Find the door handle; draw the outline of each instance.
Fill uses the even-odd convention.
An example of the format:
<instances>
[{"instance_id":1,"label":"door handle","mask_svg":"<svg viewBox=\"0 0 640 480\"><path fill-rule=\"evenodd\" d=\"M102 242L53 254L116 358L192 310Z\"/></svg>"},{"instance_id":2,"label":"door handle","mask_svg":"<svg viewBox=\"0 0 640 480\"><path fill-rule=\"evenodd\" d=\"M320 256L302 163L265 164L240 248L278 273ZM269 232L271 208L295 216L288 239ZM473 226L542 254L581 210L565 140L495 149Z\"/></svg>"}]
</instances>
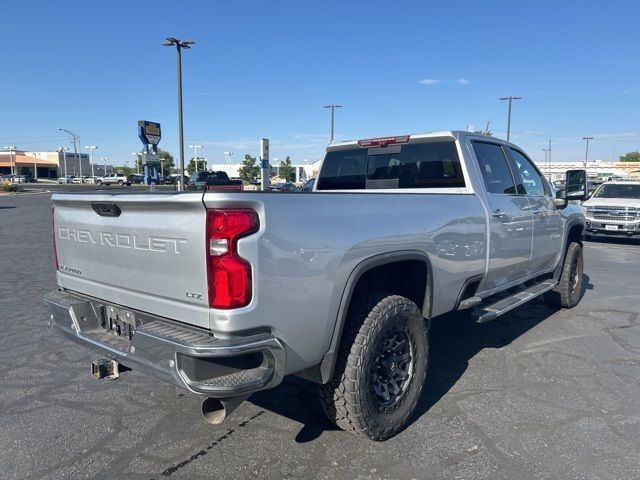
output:
<instances>
[{"instance_id":1,"label":"door handle","mask_svg":"<svg viewBox=\"0 0 640 480\"><path fill-rule=\"evenodd\" d=\"M506 216L506 213L501 209L497 209L492 212L492 216L498 218L502 218Z\"/></svg>"},{"instance_id":2,"label":"door handle","mask_svg":"<svg viewBox=\"0 0 640 480\"><path fill-rule=\"evenodd\" d=\"M544 211L544 210L538 207L537 207L533 209L532 212L535 215L539 215L543 213Z\"/></svg>"}]
</instances>

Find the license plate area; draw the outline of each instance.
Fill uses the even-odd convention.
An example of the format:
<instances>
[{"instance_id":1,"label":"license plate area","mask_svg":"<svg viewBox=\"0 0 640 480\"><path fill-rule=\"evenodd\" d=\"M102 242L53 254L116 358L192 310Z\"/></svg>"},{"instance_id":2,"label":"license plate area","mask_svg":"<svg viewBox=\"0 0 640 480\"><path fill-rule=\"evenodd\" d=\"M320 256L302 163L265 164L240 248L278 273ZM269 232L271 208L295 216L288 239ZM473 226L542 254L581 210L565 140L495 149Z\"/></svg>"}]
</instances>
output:
<instances>
[{"instance_id":1,"label":"license plate area","mask_svg":"<svg viewBox=\"0 0 640 480\"><path fill-rule=\"evenodd\" d=\"M617 230L619 229L618 225L605 225L605 230Z\"/></svg>"},{"instance_id":2,"label":"license plate area","mask_svg":"<svg viewBox=\"0 0 640 480\"><path fill-rule=\"evenodd\" d=\"M131 311L112 306L105 306L103 312L103 317L101 323L101 328L105 331L115 336L131 342L136 329L136 321L135 314Z\"/></svg>"}]
</instances>

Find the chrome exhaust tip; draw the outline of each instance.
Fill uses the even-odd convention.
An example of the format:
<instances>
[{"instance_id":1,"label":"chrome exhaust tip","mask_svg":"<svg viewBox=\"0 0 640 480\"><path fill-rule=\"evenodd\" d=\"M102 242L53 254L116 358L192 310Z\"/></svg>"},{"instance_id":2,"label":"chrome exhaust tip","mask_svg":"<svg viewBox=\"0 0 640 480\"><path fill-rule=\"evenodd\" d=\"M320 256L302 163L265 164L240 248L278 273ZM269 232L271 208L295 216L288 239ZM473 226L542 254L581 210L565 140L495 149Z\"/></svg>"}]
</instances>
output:
<instances>
[{"instance_id":1,"label":"chrome exhaust tip","mask_svg":"<svg viewBox=\"0 0 640 480\"><path fill-rule=\"evenodd\" d=\"M238 407L249 397L242 395L244 396L232 397L221 399L211 397L204 400L202 404L202 413L206 421L211 424L216 425L221 423Z\"/></svg>"}]
</instances>

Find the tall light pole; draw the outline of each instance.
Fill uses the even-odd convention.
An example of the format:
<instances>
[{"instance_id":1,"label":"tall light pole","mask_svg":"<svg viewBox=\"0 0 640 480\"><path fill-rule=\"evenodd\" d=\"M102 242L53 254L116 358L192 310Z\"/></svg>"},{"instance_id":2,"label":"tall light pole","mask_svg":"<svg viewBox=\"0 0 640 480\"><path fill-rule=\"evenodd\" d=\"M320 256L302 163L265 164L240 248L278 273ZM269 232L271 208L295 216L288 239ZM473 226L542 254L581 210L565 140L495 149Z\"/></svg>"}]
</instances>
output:
<instances>
[{"instance_id":1,"label":"tall light pole","mask_svg":"<svg viewBox=\"0 0 640 480\"><path fill-rule=\"evenodd\" d=\"M82 172L82 163L81 159L78 155L79 148L80 144L80 136L75 133L65 129L59 128L58 130L68 133L72 137L74 146L74 155L77 160L78 158L79 166L79 171L80 183L83 183Z\"/></svg>"},{"instance_id":2,"label":"tall light pole","mask_svg":"<svg viewBox=\"0 0 640 480\"><path fill-rule=\"evenodd\" d=\"M231 161L231 157L234 153L235 152L227 151L229 152L224 152L224 154L227 160L228 172L227 172L229 176L231 176L230 165Z\"/></svg>"},{"instance_id":3,"label":"tall light pole","mask_svg":"<svg viewBox=\"0 0 640 480\"><path fill-rule=\"evenodd\" d=\"M65 179L68 177L67 173L67 169L66 152L68 149L68 147L62 147L62 146L58 148L58 153L62 152L63 156L64 169L64 173Z\"/></svg>"},{"instance_id":4,"label":"tall light pole","mask_svg":"<svg viewBox=\"0 0 640 480\"><path fill-rule=\"evenodd\" d=\"M102 157L100 158L103 162L103 170L104 168L103 176L107 174L106 169L106 163L108 159L109 161L109 157Z\"/></svg>"},{"instance_id":5,"label":"tall light pole","mask_svg":"<svg viewBox=\"0 0 640 480\"><path fill-rule=\"evenodd\" d=\"M183 125L182 84L181 51L183 48L188 49L196 42L180 40L170 36L163 45L166 46L175 46L177 53L177 61L178 105L179 144L180 174L180 191L184 191L184 148Z\"/></svg>"},{"instance_id":6,"label":"tall light pole","mask_svg":"<svg viewBox=\"0 0 640 480\"><path fill-rule=\"evenodd\" d=\"M195 170L197 173L198 169L198 164L197 149L202 149L202 146L200 145L189 145L188 148L193 148L194 152Z\"/></svg>"},{"instance_id":7,"label":"tall light pole","mask_svg":"<svg viewBox=\"0 0 640 480\"><path fill-rule=\"evenodd\" d=\"M92 182L95 175L94 173L93 154L93 150L97 149L98 147L94 145L89 145L84 147L86 148L84 149L89 149L90 153L90 160L91 168Z\"/></svg>"},{"instance_id":8,"label":"tall light pole","mask_svg":"<svg viewBox=\"0 0 640 480\"><path fill-rule=\"evenodd\" d=\"M545 152L545 162L544 160L545 169L547 172L547 177L550 181L550 175L548 163L548 159L549 149L543 149L545 148L541 149Z\"/></svg>"},{"instance_id":9,"label":"tall light pole","mask_svg":"<svg viewBox=\"0 0 640 480\"><path fill-rule=\"evenodd\" d=\"M137 174L140 174L140 167L142 155L142 153L138 152L133 152L130 154L136 157L136 170ZM140 158L137 157L140 156Z\"/></svg>"},{"instance_id":10,"label":"tall light pole","mask_svg":"<svg viewBox=\"0 0 640 480\"><path fill-rule=\"evenodd\" d=\"M588 159L588 153L589 145L589 141L593 139L594 137L590 136L592 137L582 137L583 140L586 140L585 160L585 173L587 173Z\"/></svg>"},{"instance_id":11,"label":"tall light pole","mask_svg":"<svg viewBox=\"0 0 640 480\"><path fill-rule=\"evenodd\" d=\"M10 162L11 174L14 175L16 174L15 170L15 153L16 147L14 146L5 146L4 148L5 150L9 150L10 156Z\"/></svg>"},{"instance_id":12,"label":"tall light pole","mask_svg":"<svg viewBox=\"0 0 640 480\"><path fill-rule=\"evenodd\" d=\"M330 104L331 105L326 105L322 108L331 109L331 116L330 137L330 142L333 142L334 138L334 133L335 113L335 109L338 108L342 108L342 105Z\"/></svg>"},{"instance_id":13,"label":"tall light pole","mask_svg":"<svg viewBox=\"0 0 640 480\"><path fill-rule=\"evenodd\" d=\"M514 100L518 100L522 99L522 97L512 96L508 96L506 97L502 97L498 100L507 100L508 102L508 114L507 135L507 141L509 141L510 137L511 114L512 108L512 101Z\"/></svg>"}]
</instances>

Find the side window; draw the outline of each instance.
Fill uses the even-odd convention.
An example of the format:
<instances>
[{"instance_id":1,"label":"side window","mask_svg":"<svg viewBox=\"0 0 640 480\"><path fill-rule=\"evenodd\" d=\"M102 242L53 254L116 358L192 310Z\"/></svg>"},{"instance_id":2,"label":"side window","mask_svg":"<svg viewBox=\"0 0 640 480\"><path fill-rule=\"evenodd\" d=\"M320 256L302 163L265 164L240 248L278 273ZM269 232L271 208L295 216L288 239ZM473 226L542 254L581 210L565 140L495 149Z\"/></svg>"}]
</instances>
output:
<instances>
[{"instance_id":1,"label":"side window","mask_svg":"<svg viewBox=\"0 0 640 480\"><path fill-rule=\"evenodd\" d=\"M549 193L545 188L545 183L529 159L520 152L510 147L510 154L515 165L516 170L522 181L522 184L527 195L534 196L543 196Z\"/></svg>"},{"instance_id":2,"label":"side window","mask_svg":"<svg viewBox=\"0 0 640 480\"><path fill-rule=\"evenodd\" d=\"M512 174L508 162L500 145L490 143L473 141L472 145L488 192L494 194L515 194L516 190Z\"/></svg>"}]
</instances>

